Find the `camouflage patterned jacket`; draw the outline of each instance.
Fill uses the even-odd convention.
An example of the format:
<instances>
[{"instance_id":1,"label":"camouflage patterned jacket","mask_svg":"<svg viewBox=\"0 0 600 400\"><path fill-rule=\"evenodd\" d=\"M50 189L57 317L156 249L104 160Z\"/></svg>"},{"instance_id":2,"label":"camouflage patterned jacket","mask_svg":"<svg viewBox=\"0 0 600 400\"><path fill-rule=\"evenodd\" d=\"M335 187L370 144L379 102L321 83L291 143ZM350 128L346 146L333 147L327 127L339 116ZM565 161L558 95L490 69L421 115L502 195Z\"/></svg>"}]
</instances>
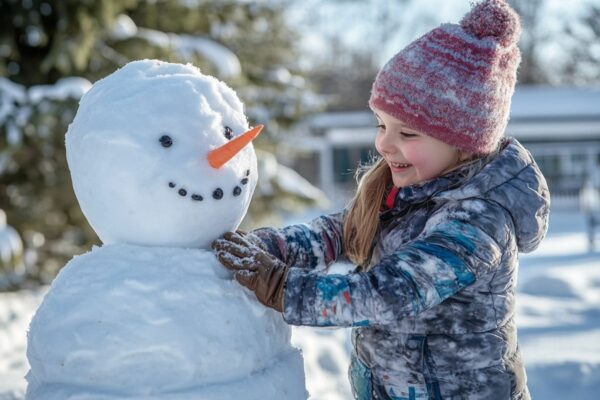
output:
<instances>
[{"instance_id":1,"label":"camouflage patterned jacket","mask_svg":"<svg viewBox=\"0 0 600 400\"><path fill-rule=\"evenodd\" d=\"M485 165L480 160L474 176L467 178L463 168L424 183L399 189L392 208L380 214L381 223L371 268L366 272L356 271L347 275L326 275L321 267L343 258L342 213L321 217L309 223L279 229L265 228L253 231L265 241L272 253L291 267L286 284L283 317L289 324L315 326L352 326L353 355L349 373L354 396L358 399L529 399L525 373L516 338L514 304L519 252L531 252L539 245L547 230L549 207L549 194L545 180L528 151L513 138L506 139L501 151Z\"/></svg>"}]
</instances>

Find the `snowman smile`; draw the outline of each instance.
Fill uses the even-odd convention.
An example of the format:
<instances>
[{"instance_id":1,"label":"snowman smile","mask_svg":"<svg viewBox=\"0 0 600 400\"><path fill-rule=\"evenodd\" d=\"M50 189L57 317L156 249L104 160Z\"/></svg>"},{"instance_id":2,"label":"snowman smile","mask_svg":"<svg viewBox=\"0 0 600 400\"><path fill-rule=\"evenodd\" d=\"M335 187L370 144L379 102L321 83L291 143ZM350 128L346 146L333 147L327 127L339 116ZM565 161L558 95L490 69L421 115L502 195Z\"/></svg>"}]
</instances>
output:
<instances>
[{"instance_id":1,"label":"snowman smile","mask_svg":"<svg viewBox=\"0 0 600 400\"><path fill-rule=\"evenodd\" d=\"M168 184L169 188L177 190L177 193L182 197L187 197L189 194L193 201L203 201L205 197L201 194L195 193L190 193L186 188L182 186L178 188L178 186L175 182L171 181ZM240 180L240 185L236 185L231 192L234 197L239 196L242 192L242 187L248 184L249 180L250 170L246 170L246 173L244 178ZM221 200L224 196L224 192L222 188L218 187L212 191L211 195L213 199L217 200Z\"/></svg>"}]
</instances>

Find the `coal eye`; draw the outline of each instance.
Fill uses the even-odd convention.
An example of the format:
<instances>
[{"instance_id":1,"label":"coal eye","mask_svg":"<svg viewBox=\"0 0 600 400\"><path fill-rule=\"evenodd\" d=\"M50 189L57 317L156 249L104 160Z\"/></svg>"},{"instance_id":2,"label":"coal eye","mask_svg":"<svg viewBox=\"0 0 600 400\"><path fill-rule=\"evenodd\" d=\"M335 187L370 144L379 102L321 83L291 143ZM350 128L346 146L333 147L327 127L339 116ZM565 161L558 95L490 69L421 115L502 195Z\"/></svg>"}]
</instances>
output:
<instances>
[{"instance_id":1,"label":"coal eye","mask_svg":"<svg viewBox=\"0 0 600 400\"><path fill-rule=\"evenodd\" d=\"M173 142L172 138L171 137L167 135L164 135L160 137L159 141L163 147L167 148L172 146Z\"/></svg>"},{"instance_id":2,"label":"coal eye","mask_svg":"<svg viewBox=\"0 0 600 400\"><path fill-rule=\"evenodd\" d=\"M224 136L229 140L231 140L233 137L233 132L231 128L227 126L226 125L224 132Z\"/></svg>"}]
</instances>

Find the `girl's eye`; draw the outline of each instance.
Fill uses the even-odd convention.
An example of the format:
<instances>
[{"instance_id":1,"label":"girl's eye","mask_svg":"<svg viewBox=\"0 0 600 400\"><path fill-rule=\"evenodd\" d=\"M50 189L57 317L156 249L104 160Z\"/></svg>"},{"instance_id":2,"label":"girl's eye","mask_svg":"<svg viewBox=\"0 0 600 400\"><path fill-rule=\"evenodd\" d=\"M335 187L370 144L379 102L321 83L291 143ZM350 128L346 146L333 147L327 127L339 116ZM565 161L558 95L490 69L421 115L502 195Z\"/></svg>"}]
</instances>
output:
<instances>
[{"instance_id":1,"label":"girl's eye","mask_svg":"<svg viewBox=\"0 0 600 400\"><path fill-rule=\"evenodd\" d=\"M418 136L419 135L413 134L412 134L404 132L400 132L401 135L406 138L410 138Z\"/></svg>"},{"instance_id":2,"label":"girl's eye","mask_svg":"<svg viewBox=\"0 0 600 400\"><path fill-rule=\"evenodd\" d=\"M380 124L376 126L378 129L385 129L385 125L381 124Z\"/></svg>"},{"instance_id":3,"label":"girl's eye","mask_svg":"<svg viewBox=\"0 0 600 400\"><path fill-rule=\"evenodd\" d=\"M233 137L233 132L231 128L227 126L226 125L224 132L224 136L229 140L231 140Z\"/></svg>"},{"instance_id":4,"label":"girl's eye","mask_svg":"<svg viewBox=\"0 0 600 400\"><path fill-rule=\"evenodd\" d=\"M170 136L166 135L164 135L160 137L159 141L163 147L167 148L172 146L173 142L173 140Z\"/></svg>"}]
</instances>

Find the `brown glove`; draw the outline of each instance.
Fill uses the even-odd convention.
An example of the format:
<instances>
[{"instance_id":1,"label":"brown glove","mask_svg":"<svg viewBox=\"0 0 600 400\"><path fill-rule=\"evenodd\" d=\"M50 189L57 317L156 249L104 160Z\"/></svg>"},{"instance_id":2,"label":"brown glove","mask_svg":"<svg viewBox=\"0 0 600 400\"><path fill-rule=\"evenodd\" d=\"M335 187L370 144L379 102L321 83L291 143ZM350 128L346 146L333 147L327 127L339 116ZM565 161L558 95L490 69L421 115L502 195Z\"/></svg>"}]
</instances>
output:
<instances>
[{"instance_id":1,"label":"brown glove","mask_svg":"<svg viewBox=\"0 0 600 400\"><path fill-rule=\"evenodd\" d=\"M254 292L259 303L283 313L284 289L289 267L277 258L238 233L226 232L222 238L214 241L212 245L218 259L225 267L233 272L236 280L241 284Z\"/></svg>"},{"instance_id":2,"label":"brown glove","mask_svg":"<svg viewBox=\"0 0 600 400\"><path fill-rule=\"evenodd\" d=\"M258 247L263 250L268 252L268 249L264 241L263 241L256 235L239 229L234 232L241 236L248 242L253 245Z\"/></svg>"}]
</instances>

